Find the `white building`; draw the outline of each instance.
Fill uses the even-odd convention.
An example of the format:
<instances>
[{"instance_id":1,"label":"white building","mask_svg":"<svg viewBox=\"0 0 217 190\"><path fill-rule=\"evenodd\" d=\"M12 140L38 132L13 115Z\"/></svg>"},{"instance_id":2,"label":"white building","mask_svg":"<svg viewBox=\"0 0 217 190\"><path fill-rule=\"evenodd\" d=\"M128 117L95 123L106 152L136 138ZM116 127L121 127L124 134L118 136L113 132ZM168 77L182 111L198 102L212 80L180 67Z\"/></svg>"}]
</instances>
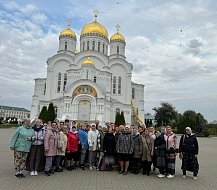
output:
<instances>
[{"instance_id":1,"label":"white building","mask_svg":"<svg viewBox=\"0 0 217 190\"><path fill-rule=\"evenodd\" d=\"M48 106L51 101L54 105L57 113L57 118L68 118L74 120L85 121L93 121L97 119L101 121L106 121L115 122L116 111L123 111L125 117L126 123L131 123L131 117L136 115L139 120L144 121L144 85L133 83L131 79L132 77L133 64L126 61L125 52L126 42L124 36L119 33L119 27L117 27L117 33L111 36L110 41L107 29L96 21L97 15L95 15L95 20L83 27L80 36L80 51L76 50L78 40L75 33L69 27L61 32L59 38L59 47L57 54L47 59L47 78L35 78L35 88L32 102L31 113L31 119L37 118L43 106Z\"/></svg>"},{"instance_id":2,"label":"white building","mask_svg":"<svg viewBox=\"0 0 217 190\"><path fill-rule=\"evenodd\" d=\"M20 119L29 118L30 114L30 111L24 108L15 107L7 106L0 105L0 117L3 117L4 119L9 118L15 118Z\"/></svg>"}]
</instances>

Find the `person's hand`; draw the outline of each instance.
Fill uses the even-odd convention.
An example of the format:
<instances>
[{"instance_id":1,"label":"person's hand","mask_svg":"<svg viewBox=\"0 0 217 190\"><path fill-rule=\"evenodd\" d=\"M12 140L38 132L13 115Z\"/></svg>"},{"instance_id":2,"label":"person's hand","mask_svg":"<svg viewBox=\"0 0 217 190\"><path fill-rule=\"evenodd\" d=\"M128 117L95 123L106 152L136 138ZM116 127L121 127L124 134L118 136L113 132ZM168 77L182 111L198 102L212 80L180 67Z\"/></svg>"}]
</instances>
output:
<instances>
[{"instance_id":1,"label":"person's hand","mask_svg":"<svg viewBox=\"0 0 217 190\"><path fill-rule=\"evenodd\" d=\"M183 158L183 154L181 153L179 153L179 158L182 159Z\"/></svg>"},{"instance_id":2,"label":"person's hand","mask_svg":"<svg viewBox=\"0 0 217 190\"><path fill-rule=\"evenodd\" d=\"M93 150L93 146L89 146L89 149L92 150Z\"/></svg>"},{"instance_id":3,"label":"person's hand","mask_svg":"<svg viewBox=\"0 0 217 190\"><path fill-rule=\"evenodd\" d=\"M67 151L67 154L70 154L70 151Z\"/></svg>"},{"instance_id":4,"label":"person's hand","mask_svg":"<svg viewBox=\"0 0 217 190\"><path fill-rule=\"evenodd\" d=\"M27 141L31 141L32 139L32 137L27 137Z\"/></svg>"},{"instance_id":5,"label":"person's hand","mask_svg":"<svg viewBox=\"0 0 217 190\"><path fill-rule=\"evenodd\" d=\"M11 150L14 150L14 147L10 147Z\"/></svg>"},{"instance_id":6,"label":"person's hand","mask_svg":"<svg viewBox=\"0 0 217 190\"><path fill-rule=\"evenodd\" d=\"M46 148L45 151L48 152L49 150L49 148Z\"/></svg>"}]
</instances>

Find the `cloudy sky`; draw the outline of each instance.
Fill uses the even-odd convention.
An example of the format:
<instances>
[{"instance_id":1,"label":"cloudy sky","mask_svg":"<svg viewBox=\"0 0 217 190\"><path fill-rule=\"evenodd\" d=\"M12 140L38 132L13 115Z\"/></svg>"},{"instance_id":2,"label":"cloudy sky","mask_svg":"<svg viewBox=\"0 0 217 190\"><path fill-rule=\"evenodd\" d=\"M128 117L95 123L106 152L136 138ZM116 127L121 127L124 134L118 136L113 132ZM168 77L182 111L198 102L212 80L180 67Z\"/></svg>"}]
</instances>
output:
<instances>
[{"instance_id":1,"label":"cloudy sky","mask_svg":"<svg viewBox=\"0 0 217 190\"><path fill-rule=\"evenodd\" d=\"M171 103L175 106L177 111L182 112L189 109L202 113L209 122L217 119L217 5L217 1L209 0L154 0L150 1L138 0L118 0L114 1L100 0L82 0L49 1L39 0L35 1L19 0L14 1L4 0L0 0L0 105L20 106L30 109L34 86L34 78L41 77L46 77L46 60L57 52L59 32L67 26L66 19L71 18L72 26L78 37L83 26L93 20L93 10L98 8L99 14L98 21L108 29L110 37L115 31L115 25L119 23L121 27L120 32L125 36L127 44L126 59L134 65L133 80L136 82L145 84L145 111L153 113L152 108L158 106L163 101L167 101Z\"/></svg>"}]
</instances>

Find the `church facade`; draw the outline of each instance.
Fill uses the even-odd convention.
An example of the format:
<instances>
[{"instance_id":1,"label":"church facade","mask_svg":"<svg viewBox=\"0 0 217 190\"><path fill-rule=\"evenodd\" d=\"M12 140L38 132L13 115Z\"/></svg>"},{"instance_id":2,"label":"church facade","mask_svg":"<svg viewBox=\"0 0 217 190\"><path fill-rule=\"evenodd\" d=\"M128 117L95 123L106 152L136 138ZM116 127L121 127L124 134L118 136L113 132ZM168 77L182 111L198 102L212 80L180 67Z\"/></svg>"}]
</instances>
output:
<instances>
[{"instance_id":1,"label":"church facade","mask_svg":"<svg viewBox=\"0 0 217 190\"><path fill-rule=\"evenodd\" d=\"M119 33L119 27L117 27L117 32L109 38L108 32L106 28L96 21L96 14L95 20L83 27L80 36L80 51L77 51L76 46L78 40L76 34L70 29L70 25L59 34L59 49L55 55L47 59L47 78L36 78L35 83L34 94L32 99L31 118L34 119L38 117L43 106L47 106L52 102L55 108L57 118L67 119L81 121L90 121L99 120L102 122L115 122L115 117L117 112L124 112L125 120L127 124L131 124L133 117L142 124L144 121L144 85L135 83L131 81L132 76L133 64L126 61L125 52L126 42L124 36Z\"/></svg>"}]
</instances>

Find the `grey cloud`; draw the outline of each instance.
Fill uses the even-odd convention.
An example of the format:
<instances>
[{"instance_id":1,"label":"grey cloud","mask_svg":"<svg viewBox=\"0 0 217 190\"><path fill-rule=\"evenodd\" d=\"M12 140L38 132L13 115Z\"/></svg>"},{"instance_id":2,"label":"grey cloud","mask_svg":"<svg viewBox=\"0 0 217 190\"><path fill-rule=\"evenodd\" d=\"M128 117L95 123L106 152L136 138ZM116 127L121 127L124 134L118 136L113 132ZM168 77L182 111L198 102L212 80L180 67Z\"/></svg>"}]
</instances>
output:
<instances>
[{"instance_id":1,"label":"grey cloud","mask_svg":"<svg viewBox=\"0 0 217 190\"><path fill-rule=\"evenodd\" d=\"M206 68L199 65L194 65L184 68L179 68L175 67L164 69L162 70L162 74L163 74L168 77L170 82L178 82L182 80L197 80L199 78L206 76L208 76L213 73L217 73L211 68L207 67Z\"/></svg>"},{"instance_id":2,"label":"grey cloud","mask_svg":"<svg viewBox=\"0 0 217 190\"><path fill-rule=\"evenodd\" d=\"M194 39L190 40L187 44L187 48L184 52L184 53L191 54L194 56L196 56L200 54L201 52L201 48L203 45L203 43L197 39Z\"/></svg>"}]
</instances>

